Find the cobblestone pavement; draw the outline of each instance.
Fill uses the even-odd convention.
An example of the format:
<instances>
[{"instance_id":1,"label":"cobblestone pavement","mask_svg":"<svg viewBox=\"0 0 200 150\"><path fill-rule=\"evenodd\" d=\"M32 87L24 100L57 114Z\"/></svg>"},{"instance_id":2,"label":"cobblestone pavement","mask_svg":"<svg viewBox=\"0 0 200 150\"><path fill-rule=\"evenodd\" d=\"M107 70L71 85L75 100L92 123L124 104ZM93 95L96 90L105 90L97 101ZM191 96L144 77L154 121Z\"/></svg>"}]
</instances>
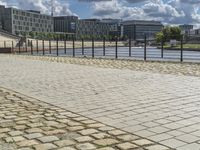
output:
<instances>
[{"instance_id":1,"label":"cobblestone pavement","mask_svg":"<svg viewBox=\"0 0 200 150\"><path fill-rule=\"evenodd\" d=\"M200 78L191 76L183 76L182 71L186 74L193 75L190 71L194 71L194 76L198 75L199 69L198 65L191 65L189 69L188 64L175 64L169 63L168 71L162 71L162 64L155 63L146 63L146 72L135 71L124 68L125 69L102 68L95 66L72 65L74 59L77 62L82 60L88 63L90 62L83 59L61 58L64 63L26 59L22 58L25 56L18 56L0 55L0 85L7 88L23 93L41 100L66 109L96 120L108 125L113 126L134 134L179 150L200 150L200 144ZM176 70L179 66L183 66L182 70ZM156 69L162 73L153 73ZM52 58L43 57L43 59L56 59ZM163 66L167 67L167 63L164 63ZM40 57L28 57L36 59ZM141 66L145 66L145 63L141 63ZM172 75L164 74L172 72ZM105 64L102 59L100 63ZM149 65L153 68L151 72ZM139 66L136 61L137 68ZM112 67L112 64L107 65ZM91 63L95 62L91 60ZM197 68L196 72L194 68Z\"/></svg>"},{"instance_id":2,"label":"cobblestone pavement","mask_svg":"<svg viewBox=\"0 0 200 150\"><path fill-rule=\"evenodd\" d=\"M170 150L165 146L161 145L151 141L123 131L79 115L52 105L34 99L15 92L13 92L0 88L0 145L0 149L5 150L34 150L48 150L52 149L57 150L91 150L95 149L104 150L125 150L129 149L140 150Z\"/></svg>"},{"instance_id":3,"label":"cobblestone pavement","mask_svg":"<svg viewBox=\"0 0 200 150\"><path fill-rule=\"evenodd\" d=\"M78 58L69 57L63 56L65 57L54 57L36 56L32 57L30 56L32 55L28 56L29 59L37 60L41 60L55 62L60 62L70 64L74 64L91 66L104 68L123 69L127 69L135 71L150 72L155 73L179 75L195 76L199 77L200 75L200 63L186 63L162 61L146 61L148 62L134 60L118 59L117 60L113 59L109 59L101 58L103 59L87 58L89 57L85 58L80 57L77 59ZM27 56L28 55L20 55L17 57L23 58L27 58ZM13 57L12 55L9 56Z\"/></svg>"}]
</instances>

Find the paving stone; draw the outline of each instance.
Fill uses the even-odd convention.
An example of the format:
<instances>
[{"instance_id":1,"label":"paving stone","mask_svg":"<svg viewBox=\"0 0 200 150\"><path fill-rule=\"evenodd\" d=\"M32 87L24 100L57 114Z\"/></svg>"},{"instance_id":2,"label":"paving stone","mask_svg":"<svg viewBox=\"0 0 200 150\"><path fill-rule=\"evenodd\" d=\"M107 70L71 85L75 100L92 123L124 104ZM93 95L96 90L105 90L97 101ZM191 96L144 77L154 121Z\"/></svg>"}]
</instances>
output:
<instances>
[{"instance_id":1,"label":"paving stone","mask_svg":"<svg viewBox=\"0 0 200 150\"><path fill-rule=\"evenodd\" d=\"M20 131L12 131L8 133L9 135L14 136L22 135L24 133Z\"/></svg>"},{"instance_id":2,"label":"paving stone","mask_svg":"<svg viewBox=\"0 0 200 150\"><path fill-rule=\"evenodd\" d=\"M104 131L109 131L115 129L112 127L107 126L99 128L99 130Z\"/></svg>"},{"instance_id":3,"label":"paving stone","mask_svg":"<svg viewBox=\"0 0 200 150\"><path fill-rule=\"evenodd\" d=\"M97 133L98 131L94 129L87 129L79 131L80 134L85 135L90 135L94 133Z\"/></svg>"},{"instance_id":4,"label":"paving stone","mask_svg":"<svg viewBox=\"0 0 200 150\"><path fill-rule=\"evenodd\" d=\"M132 149L138 147L137 145L127 142L126 143L118 144L117 147L122 150L127 150Z\"/></svg>"},{"instance_id":5,"label":"paving stone","mask_svg":"<svg viewBox=\"0 0 200 150\"><path fill-rule=\"evenodd\" d=\"M46 143L44 144L39 144L35 146L34 145L35 150L49 150L57 148L57 146L51 143Z\"/></svg>"},{"instance_id":6,"label":"paving stone","mask_svg":"<svg viewBox=\"0 0 200 150\"><path fill-rule=\"evenodd\" d=\"M100 148L97 150L116 150L110 147L103 147L105 148Z\"/></svg>"},{"instance_id":7,"label":"paving stone","mask_svg":"<svg viewBox=\"0 0 200 150\"><path fill-rule=\"evenodd\" d=\"M45 134L47 135L51 135L62 134L67 133L67 131L62 129L57 129L55 130L46 131Z\"/></svg>"},{"instance_id":8,"label":"paving stone","mask_svg":"<svg viewBox=\"0 0 200 150\"><path fill-rule=\"evenodd\" d=\"M178 147L177 150L199 150L200 148L200 144L194 143L190 143L192 144L185 145L181 147Z\"/></svg>"},{"instance_id":9,"label":"paving stone","mask_svg":"<svg viewBox=\"0 0 200 150\"><path fill-rule=\"evenodd\" d=\"M139 137L135 135L120 135L116 137L119 139L125 141L129 141L139 139Z\"/></svg>"},{"instance_id":10,"label":"paving stone","mask_svg":"<svg viewBox=\"0 0 200 150\"><path fill-rule=\"evenodd\" d=\"M93 124L97 122L93 120L85 120L80 122L83 122L81 123L88 124Z\"/></svg>"},{"instance_id":11,"label":"paving stone","mask_svg":"<svg viewBox=\"0 0 200 150\"><path fill-rule=\"evenodd\" d=\"M76 144L75 143L75 142L71 140L60 140L53 143L60 147L68 146Z\"/></svg>"},{"instance_id":12,"label":"paving stone","mask_svg":"<svg viewBox=\"0 0 200 150\"><path fill-rule=\"evenodd\" d=\"M166 147L161 145L154 145L146 147L145 148L145 149L150 150L168 150L170 149Z\"/></svg>"},{"instance_id":13,"label":"paving stone","mask_svg":"<svg viewBox=\"0 0 200 150\"><path fill-rule=\"evenodd\" d=\"M2 133L1 135L0 133L0 139L3 138L4 138L8 136L6 133Z\"/></svg>"},{"instance_id":14,"label":"paving stone","mask_svg":"<svg viewBox=\"0 0 200 150\"><path fill-rule=\"evenodd\" d=\"M26 125L32 128L40 127L44 125L41 123L31 123Z\"/></svg>"},{"instance_id":15,"label":"paving stone","mask_svg":"<svg viewBox=\"0 0 200 150\"><path fill-rule=\"evenodd\" d=\"M164 127L158 126L159 127L154 127L147 130L149 130L156 133L161 133L169 131L171 129L168 129Z\"/></svg>"},{"instance_id":16,"label":"paving stone","mask_svg":"<svg viewBox=\"0 0 200 150\"><path fill-rule=\"evenodd\" d=\"M27 129L27 126L25 125L18 125L14 126L14 129L19 130L23 130Z\"/></svg>"},{"instance_id":17,"label":"paving stone","mask_svg":"<svg viewBox=\"0 0 200 150\"><path fill-rule=\"evenodd\" d=\"M90 135L97 139L101 139L111 137L109 134L105 133L96 133L98 134L94 134Z\"/></svg>"},{"instance_id":18,"label":"paving stone","mask_svg":"<svg viewBox=\"0 0 200 150\"><path fill-rule=\"evenodd\" d=\"M62 148L56 149L59 150L77 150L71 147L64 147Z\"/></svg>"},{"instance_id":19,"label":"paving stone","mask_svg":"<svg viewBox=\"0 0 200 150\"><path fill-rule=\"evenodd\" d=\"M84 117L75 117L77 118L73 118L73 120L78 121L88 120L88 118Z\"/></svg>"},{"instance_id":20,"label":"paving stone","mask_svg":"<svg viewBox=\"0 0 200 150\"><path fill-rule=\"evenodd\" d=\"M64 139L69 140L77 138L83 136L77 133L71 132L68 133L64 134L61 136L61 139Z\"/></svg>"},{"instance_id":21,"label":"paving stone","mask_svg":"<svg viewBox=\"0 0 200 150\"><path fill-rule=\"evenodd\" d=\"M14 116L5 116L2 118L9 119L13 119L17 117L18 116L12 115Z\"/></svg>"},{"instance_id":22,"label":"paving stone","mask_svg":"<svg viewBox=\"0 0 200 150\"><path fill-rule=\"evenodd\" d=\"M21 148L16 150L34 150L32 148L27 147L25 148Z\"/></svg>"},{"instance_id":23,"label":"paving stone","mask_svg":"<svg viewBox=\"0 0 200 150\"><path fill-rule=\"evenodd\" d=\"M27 134L23 136L29 139L33 139L38 138L43 136L43 134L39 133L30 133L32 134Z\"/></svg>"},{"instance_id":24,"label":"paving stone","mask_svg":"<svg viewBox=\"0 0 200 150\"><path fill-rule=\"evenodd\" d=\"M70 126L81 126L82 124L78 122L73 121L69 121L67 124Z\"/></svg>"},{"instance_id":25,"label":"paving stone","mask_svg":"<svg viewBox=\"0 0 200 150\"><path fill-rule=\"evenodd\" d=\"M82 144L78 144L76 147L77 149L82 150L92 150L97 148L92 144L88 143L84 143Z\"/></svg>"},{"instance_id":26,"label":"paving stone","mask_svg":"<svg viewBox=\"0 0 200 150\"><path fill-rule=\"evenodd\" d=\"M192 134L183 134L185 135L181 135L176 137L175 138L185 142L188 143L186 142L192 143L199 140L199 137L191 135Z\"/></svg>"},{"instance_id":27,"label":"paving stone","mask_svg":"<svg viewBox=\"0 0 200 150\"><path fill-rule=\"evenodd\" d=\"M44 131L42 129L38 128L30 128L32 129L27 129L26 132L29 133L42 133Z\"/></svg>"},{"instance_id":28,"label":"paving stone","mask_svg":"<svg viewBox=\"0 0 200 150\"><path fill-rule=\"evenodd\" d=\"M157 134L153 136L147 137L150 139L154 141L158 141L158 142L172 138L173 138L173 136L165 133L161 134ZM176 134L175 132L174 134ZM172 132L172 134L173 134L173 133Z\"/></svg>"},{"instance_id":29,"label":"paving stone","mask_svg":"<svg viewBox=\"0 0 200 150\"><path fill-rule=\"evenodd\" d=\"M81 142L89 142L95 140L89 136L80 136L82 137L75 138L76 141Z\"/></svg>"},{"instance_id":30,"label":"paving stone","mask_svg":"<svg viewBox=\"0 0 200 150\"><path fill-rule=\"evenodd\" d=\"M37 141L33 140L25 140L23 141L15 143L20 147L26 147L39 144Z\"/></svg>"},{"instance_id":31,"label":"paving stone","mask_svg":"<svg viewBox=\"0 0 200 150\"><path fill-rule=\"evenodd\" d=\"M55 121L46 121L43 123L47 126L57 126L59 123Z\"/></svg>"},{"instance_id":32,"label":"paving stone","mask_svg":"<svg viewBox=\"0 0 200 150\"><path fill-rule=\"evenodd\" d=\"M68 127L66 128L70 131L76 131L83 130L85 128L82 126L76 126L72 127Z\"/></svg>"},{"instance_id":33,"label":"paving stone","mask_svg":"<svg viewBox=\"0 0 200 150\"><path fill-rule=\"evenodd\" d=\"M186 143L176 139L169 139L167 140L161 142L161 143L172 148L175 148L188 144Z\"/></svg>"},{"instance_id":34,"label":"paving stone","mask_svg":"<svg viewBox=\"0 0 200 150\"><path fill-rule=\"evenodd\" d=\"M101 146L107 146L119 143L120 142L115 139L109 138L108 138L106 139L95 140L94 143Z\"/></svg>"},{"instance_id":35,"label":"paving stone","mask_svg":"<svg viewBox=\"0 0 200 150\"><path fill-rule=\"evenodd\" d=\"M108 131L109 134L117 136L117 135L121 135L125 134L125 132L120 130L111 130L113 131Z\"/></svg>"},{"instance_id":36,"label":"paving stone","mask_svg":"<svg viewBox=\"0 0 200 150\"><path fill-rule=\"evenodd\" d=\"M136 140L132 142L134 143L141 146L149 145L153 144L153 142L146 139L139 139L141 140Z\"/></svg>"},{"instance_id":37,"label":"paving stone","mask_svg":"<svg viewBox=\"0 0 200 150\"><path fill-rule=\"evenodd\" d=\"M91 124L87 125L88 127L95 128L99 128L105 126L104 124L98 123L94 123L96 124Z\"/></svg>"},{"instance_id":38,"label":"paving stone","mask_svg":"<svg viewBox=\"0 0 200 150\"><path fill-rule=\"evenodd\" d=\"M0 128L0 133L5 133L10 131L10 129L8 128Z\"/></svg>"},{"instance_id":39,"label":"paving stone","mask_svg":"<svg viewBox=\"0 0 200 150\"><path fill-rule=\"evenodd\" d=\"M59 139L59 138L55 136L44 136L39 138L38 139L38 140L44 143L56 141L60 140Z\"/></svg>"},{"instance_id":40,"label":"paving stone","mask_svg":"<svg viewBox=\"0 0 200 150\"><path fill-rule=\"evenodd\" d=\"M4 140L8 143L17 142L25 140L26 139L21 136L16 136L14 137L8 137Z\"/></svg>"}]
</instances>

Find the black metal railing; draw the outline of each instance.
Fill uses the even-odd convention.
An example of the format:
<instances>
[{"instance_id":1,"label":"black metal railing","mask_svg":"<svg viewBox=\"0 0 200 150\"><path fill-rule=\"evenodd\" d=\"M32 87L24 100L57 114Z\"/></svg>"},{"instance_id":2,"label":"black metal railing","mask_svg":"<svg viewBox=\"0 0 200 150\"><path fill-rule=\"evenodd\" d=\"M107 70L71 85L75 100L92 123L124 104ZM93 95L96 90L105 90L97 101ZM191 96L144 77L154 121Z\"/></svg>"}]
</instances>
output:
<instances>
[{"instance_id":1,"label":"black metal railing","mask_svg":"<svg viewBox=\"0 0 200 150\"><path fill-rule=\"evenodd\" d=\"M25 42L17 41L0 41L0 53L2 49L10 49L10 53L17 54L45 55L52 56L66 56L79 57L83 56L95 58L101 57L102 58L107 58L124 59L122 58L131 59L138 59L146 61L150 60L169 61L173 60L182 62L187 61L200 62L200 49L193 50L185 49L184 45L186 44L183 38L181 38L176 47L170 47L170 48L166 46L166 42L162 39L160 43L155 45L152 48L152 44L148 44L153 41L150 41L145 34L144 38L137 43L137 46L134 47L135 42L130 38L124 41L120 41L119 38L115 38L115 39L111 41L104 38L101 40L95 41L93 37L91 41L83 39L79 41L74 38L70 41L65 39L61 41L58 38L56 41L52 40L26 40ZM200 43L199 46L200 48Z\"/></svg>"}]
</instances>

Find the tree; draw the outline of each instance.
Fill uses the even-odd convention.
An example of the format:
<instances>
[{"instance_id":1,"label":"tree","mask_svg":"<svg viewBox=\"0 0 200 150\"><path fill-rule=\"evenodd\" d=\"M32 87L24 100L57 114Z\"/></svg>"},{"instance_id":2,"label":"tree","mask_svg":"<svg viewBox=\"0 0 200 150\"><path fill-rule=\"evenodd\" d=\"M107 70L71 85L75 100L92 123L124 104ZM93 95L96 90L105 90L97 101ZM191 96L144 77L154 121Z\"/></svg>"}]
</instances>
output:
<instances>
[{"instance_id":1,"label":"tree","mask_svg":"<svg viewBox=\"0 0 200 150\"><path fill-rule=\"evenodd\" d=\"M164 36L163 32L158 32L156 35L156 41L157 43L161 43L164 38Z\"/></svg>"},{"instance_id":2,"label":"tree","mask_svg":"<svg viewBox=\"0 0 200 150\"><path fill-rule=\"evenodd\" d=\"M29 32L29 35L31 38L35 38L35 33L33 32Z\"/></svg>"},{"instance_id":3,"label":"tree","mask_svg":"<svg viewBox=\"0 0 200 150\"><path fill-rule=\"evenodd\" d=\"M171 27L170 30L170 38L172 39L181 40L181 29L178 27Z\"/></svg>"},{"instance_id":4,"label":"tree","mask_svg":"<svg viewBox=\"0 0 200 150\"><path fill-rule=\"evenodd\" d=\"M176 40L180 40L182 36L181 33L181 29L178 27L174 27L166 26L166 27L162 29L162 31L157 33L156 36L156 40L159 44L163 39L163 42L167 42L171 40L172 39Z\"/></svg>"}]
</instances>

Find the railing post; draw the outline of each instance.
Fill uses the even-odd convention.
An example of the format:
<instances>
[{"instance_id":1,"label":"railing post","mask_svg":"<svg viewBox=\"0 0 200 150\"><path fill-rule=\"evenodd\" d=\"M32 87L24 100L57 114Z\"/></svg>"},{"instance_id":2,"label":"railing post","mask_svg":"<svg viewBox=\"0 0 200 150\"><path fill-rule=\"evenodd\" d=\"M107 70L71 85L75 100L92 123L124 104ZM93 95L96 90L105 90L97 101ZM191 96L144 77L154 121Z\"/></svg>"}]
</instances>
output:
<instances>
[{"instance_id":1,"label":"railing post","mask_svg":"<svg viewBox=\"0 0 200 150\"><path fill-rule=\"evenodd\" d=\"M49 40L49 52L51 55L51 40Z\"/></svg>"},{"instance_id":2,"label":"railing post","mask_svg":"<svg viewBox=\"0 0 200 150\"><path fill-rule=\"evenodd\" d=\"M94 38L92 38L92 58L94 58Z\"/></svg>"},{"instance_id":3,"label":"railing post","mask_svg":"<svg viewBox=\"0 0 200 150\"><path fill-rule=\"evenodd\" d=\"M84 55L84 39L82 39L82 55Z\"/></svg>"},{"instance_id":4,"label":"railing post","mask_svg":"<svg viewBox=\"0 0 200 150\"><path fill-rule=\"evenodd\" d=\"M115 57L117 60L118 56L118 38L116 36L115 47Z\"/></svg>"},{"instance_id":5,"label":"railing post","mask_svg":"<svg viewBox=\"0 0 200 150\"><path fill-rule=\"evenodd\" d=\"M129 57L131 57L132 56L131 51L131 37L129 40Z\"/></svg>"},{"instance_id":6,"label":"railing post","mask_svg":"<svg viewBox=\"0 0 200 150\"><path fill-rule=\"evenodd\" d=\"M14 53L14 42L12 40L12 53Z\"/></svg>"},{"instance_id":7,"label":"railing post","mask_svg":"<svg viewBox=\"0 0 200 150\"><path fill-rule=\"evenodd\" d=\"M44 40L42 40L43 53L43 55L45 55L44 42Z\"/></svg>"},{"instance_id":8,"label":"railing post","mask_svg":"<svg viewBox=\"0 0 200 150\"><path fill-rule=\"evenodd\" d=\"M39 53L38 40L36 40L37 51L37 55Z\"/></svg>"},{"instance_id":9,"label":"railing post","mask_svg":"<svg viewBox=\"0 0 200 150\"><path fill-rule=\"evenodd\" d=\"M26 46L25 44L26 54L28 52L27 43L27 39L26 42Z\"/></svg>"},{"instance_id":10,"label":"railing post","mask_svg":"<svg viewBox=\"0 0 200 150\"><path fill-rule=\"evenodd\" d=\"M75 38L73 36L73 57L75 57Z\"/></svg>"},{"instance_id":11,"label":"railing post","mask_svg":"<svg viewBox=\"0 0 200 150\"><path fill-rule=\"evenodd\" d=\"M56 47L56 55L58 56L59 55L58 48L58 39L57 37L56 45L57 49Z\"/></svg>"},{"instance_id":12,"label":"railing post","mask_svg":"<svg viewBox=\"0 0 200 150\"><path fill-rule=\"evenodd\" d=\"M161 46L161 58L164 58L164 41L162 37Z\"/></svg>"},{"instance_id":13,"label":"railing post","mask_svg":"<svg viewBox=\"0 0 200 150\"><path fill-rule=\"evenodd\" d=\"M33 55L33 48L32 39L31 42L31 55Z\"/></svg>"},{"instance_id":14,"label":"railing post","mask_svg":"<svg viewBox=\"0 0 200 150\"><path fill-rule=\"evenodd\" d=\"M107 55L105 53L105 36L103 39L103 56Z\"/></svg>"},{"instance_id":15,"label":"railing post","mask_svg":"<svg viewBox=\"0 0 200 150\"><path fill-rule=\"evenodd\" d=\"M64 51L65 55L67 50L66 49L66 38L64 38Z\"/></svg>"},{"instance_id":16,"label":"railing post","mask_svg":"<svg viewBox=\"0 0 200 150\"><path fill-rule=\"evenodd\" d=\"M147 50L146 52L147 48L146 50L147 44L147 38L145 33L144 40L144 61L146 61L146 56Z\"/></svg>"},{"instance_id":17,"label":"railing post","mask_svg":"<svg viewBox=\"0 0 200 150\"><path fill-rule=\"evenodd\" d=\"M6 41L4 41L4 48L6 48Z\"/></svg>"},{"instance_id":18,"label":"railing post","mask_svg":"<svg viewBox=\"0 0 200 150\"><path fill-rule=\"evenodd\" d=\"M18 45L19 43L18 47L19 45L19 55L21 52L21 44L20 39Z\"/></svg>"},{"instance_id":19,"label":"railing post","mask_svg":"<svg viewBox=\"0 0 200 150\"><path fill-rule=\"evenodd\" d=\"M183 38L181 38L181 56L180 61L183 62Z\"/></svg>"}]
</instances>

